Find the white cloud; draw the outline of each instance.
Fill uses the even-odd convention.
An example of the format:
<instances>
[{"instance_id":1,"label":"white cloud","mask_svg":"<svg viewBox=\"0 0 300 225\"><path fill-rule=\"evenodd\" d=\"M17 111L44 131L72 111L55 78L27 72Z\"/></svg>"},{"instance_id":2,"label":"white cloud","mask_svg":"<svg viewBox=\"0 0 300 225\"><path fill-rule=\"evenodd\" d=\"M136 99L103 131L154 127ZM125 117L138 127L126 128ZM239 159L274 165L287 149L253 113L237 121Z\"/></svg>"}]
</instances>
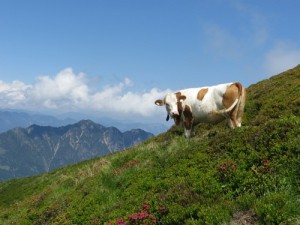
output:
<instances>
[{"instance_id":1,"label":"white cloud","mask_svg":"<svg viewBox=\"0 0 300 225\"><path fill-rule=\"evenodd\" d=\"M82 73L78 74L79 75L74 74L71 68L66 68L60 72L53 78L48 76L44 76L38 77L37 82L33 87L28 93L28 97L33 100L37 103L49 108L65 108L72 107L88 102L89 93L89 89L86 83L86 75Z\"/></svg>"},{"instance_id":2,"label":"white cloud","mask_svg":"<svg viewBox=\"0 0 300 225\"><path fill-rule=\"evenodd\" d=\"M27 85L20 81L14 81L11 83L4 83L4 82L0 80L0 101L2 106L7 107L12 107L19 104L20 103L26 101L26 91L31 88L33 88L29 85Z\"/></svg>"},{"instance_id":3,"label":"white cloud","mask_svg":"<svg viewBox=\"0 0 300 225\"><path fill-rule=\"evenodd\" d=\"M155 113L159 112L158 108L154 103L155 100L164 96L167 91L161 91L155 88L154 88L148 92L140 93L127 92L117 95L112 95L109 97L104 99L97 94L93 96L93 101L97 109L109 112L109 111L113 112L117 112L123 114L133 113L138 115L147 116L153 115Z\"/></svg>"},{"instance_id":4,"label":"white cloud","mask_svg":"<svg viewBox=\"0 0 300 225\"><path fill-rule=\"evenodd\" d=\"M155 88L149 91L140 93L127 90L133 86L133 82L126 77L123 81L117 84L107 86L100 90L94 91L88 86L89 82L88 76L82 73L75 74L71 68L66 68L53 77L49 76L42 76L38 77L36 83L31 85L27 85L20 81L14 81L11 83L5 83L0 80L0 103L2 107L12 107L22 109L44 111L50 110L59 112L78 111L88 113L95 113L119 115L125 117L132 114L137 116L148 117L162 114L163 110L159 110L154 103L155 99L162 98L169 90L161 91Z\"/></svg>"},{"instance_id":5,"label":"white cloud","mask_svg":"<svg viewBox=\"0 0 300 225\"><path fill-rule=\"evenodd\" d=\"M284 71L292 68L299 64L300 64L300 50L291 44L290 44L283 42L277 42L270 51L266 53L265 57L265 61L264 65L267 73L271 75L277 74Z\"/></svg>"}]
</instances>

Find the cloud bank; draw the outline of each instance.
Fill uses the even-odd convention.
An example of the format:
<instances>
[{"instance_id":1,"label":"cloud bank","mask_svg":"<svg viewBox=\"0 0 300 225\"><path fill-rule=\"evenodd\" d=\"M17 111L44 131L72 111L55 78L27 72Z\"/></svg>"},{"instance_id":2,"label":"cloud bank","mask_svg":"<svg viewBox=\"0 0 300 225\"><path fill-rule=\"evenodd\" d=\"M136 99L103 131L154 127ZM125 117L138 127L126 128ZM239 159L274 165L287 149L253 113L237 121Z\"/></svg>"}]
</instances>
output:
<instances>
[{"instance_id":1,"label":"cloud bank","mask_svg":"<svg viewBox=\"0 0 300 225\"><path fill-rule=\"evenodd\" d=\"M89 79L87 75L83 73L75 74L71 68L66 68L53 77L49 76L41 76L37 78L36 83L32 84L26 84L20 81L14 81L10 83L6 83L0 80L0 103L2 108L10 108L39 111L50 111L59 113L68 112L100 113L110 115L119 115L126 116L131 115L145 117L158 116L163 112L154 105L155 100L164 96L169 90L162 91L156 88L154 88L146 92L139 93L130 91L130 87L134 85L130 79L126 78L121 83L106 86L100 90L92 90L89 86Z\"/></svg>"}]
</instances>

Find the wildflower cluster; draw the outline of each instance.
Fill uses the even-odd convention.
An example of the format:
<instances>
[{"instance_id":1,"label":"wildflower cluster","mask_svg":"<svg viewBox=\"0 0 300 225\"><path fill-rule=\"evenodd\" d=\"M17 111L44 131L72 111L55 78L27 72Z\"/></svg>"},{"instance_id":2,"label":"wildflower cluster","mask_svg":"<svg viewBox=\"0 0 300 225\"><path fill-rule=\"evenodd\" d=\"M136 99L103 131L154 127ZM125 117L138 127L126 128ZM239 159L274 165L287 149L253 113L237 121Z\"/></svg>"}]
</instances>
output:
<instances>
[{"instance_id":1,"label":"wildflower cluster","mask_svg":"<svg viewBox=\"0 0 300 225\"><path fill-rule=\"evenodd\" d=\"M270 169L271 165L271 161L267 159L263 159L265 160L262 160L261 166L259 167L258 172L261 173L270 173L271 171L271 167Z\"/></svg>"},{"instance_id":2,"label":"wildflower cluster","mask_svg":"<svg viewBox=\"0 0 300 225\"><path fill-rule=\"evenodd\" d=\"M117 220L115 221L117 222L110 222L109 225L140 225L145 224L150 225L157 224L161 224L161 220L162 216L166 213L166 208L164 207L159 207L159 208L155 210L151 210L151 209L150 205L146 204L142 204L144 205L138 210L138 212L128 216L124 218L122 217Z\"/></svg>"},{"instance_id":3,"label":"wildflower cluster","mask_svg":"<svg viewBox=\"0 0 300 225\"><path fill-rule=\"evenodd\" d=\"M234 162L228 161L226 161L224 162L220 164L219 163L218 169L221 181L223 182L227 182L232 176L237 168L237 166Z\"/></svg>"},{"instance_id":4,"label":"wildflower cluster","mask_svg":"<svg viewBox=\"0 0 300 225\"><path fill-rule=\"evenodd\" d=\"M141 162L137 161L130 161L124 164L125 169L126 168L137 165Z\"/></svg>"},{"instance_id":5,"label":"wildflower cluster","mask_svg":"<svg viewBox=\"0 0 300 225\"><path fill-rule=\"evenodd\" d=\"M265 174L270 173L272 172L271 167L271 161L267 159L263 159L261 162L261 165L259 167L253 166L252 169L256 174Z\"/></svg>"},{"instance_id":6,"label":"wildflower cluster","mask_svg":"<svg viewBox=\"0 0 300 225\"><path fill-rule=\"evenodd\" d=\"M238 166L234 163L230 161L225 161L227 162L224 162L220 164L218 169L219 169L220 172L224 175L228 175L235 171L237 167Z\"/></svg>"}]
</instances>

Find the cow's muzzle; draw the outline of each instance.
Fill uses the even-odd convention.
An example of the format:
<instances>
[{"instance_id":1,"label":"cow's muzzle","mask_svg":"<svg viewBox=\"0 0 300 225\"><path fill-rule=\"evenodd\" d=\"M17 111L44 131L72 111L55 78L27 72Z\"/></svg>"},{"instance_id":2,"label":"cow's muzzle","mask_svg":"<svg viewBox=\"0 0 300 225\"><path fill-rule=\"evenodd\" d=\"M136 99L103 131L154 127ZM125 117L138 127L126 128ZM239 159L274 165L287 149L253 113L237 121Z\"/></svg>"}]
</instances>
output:
<instances>
[{"instance_id":1,"label":"cow's muzzle","mask_svg":"<svg viewBox=\"0 0 300 225\"><path fill-rule=\"evenodd\" d=\"M167 121L171 118L169 117L174 118L178 118L179 117L179 113L177 112L173 112L175 113L167 114L166 121Z\"/></svg>"},{"instance_id":2,"label":"cow's muzzle","mask_svg":"<svg viewBox=\"0 0 300 225\"><path fill-rule=\"evenodd\" d=\"M179 114L178 112L174 112L174 114L173 112L171 117L173 118L180 115Z\"/></svg>"}]
</instances>

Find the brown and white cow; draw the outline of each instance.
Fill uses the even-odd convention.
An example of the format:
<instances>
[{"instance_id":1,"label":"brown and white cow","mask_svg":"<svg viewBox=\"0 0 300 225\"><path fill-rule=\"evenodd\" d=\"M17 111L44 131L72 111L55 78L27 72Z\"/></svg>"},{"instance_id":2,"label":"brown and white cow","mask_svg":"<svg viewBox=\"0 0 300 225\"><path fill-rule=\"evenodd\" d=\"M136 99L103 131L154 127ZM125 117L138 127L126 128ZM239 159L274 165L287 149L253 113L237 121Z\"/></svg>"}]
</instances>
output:
<instances>
[{"instance_id":1,"label":"brown and white cow","mask_svg":"<svg viewBox=\"0 0 300 225\"><path fill-rule=\"evenodd\" d=\"M244 111L246 96L246 89L238 82L234 82L232 83L221 84L214 86L197 88L193 88L182 90L176 93L169 93L162 99L156 100L155 104L159 106L165 105L167 112L167 116L166 120L168 121L170 117L174 119L175 124L183 126L185 131L185 135L188 139L191 134L193 126L200 123L217 123L223 121L224 119L228 119L229 127L234 128L241 126L242 118Z\"/></svg>"}]
</instances>

